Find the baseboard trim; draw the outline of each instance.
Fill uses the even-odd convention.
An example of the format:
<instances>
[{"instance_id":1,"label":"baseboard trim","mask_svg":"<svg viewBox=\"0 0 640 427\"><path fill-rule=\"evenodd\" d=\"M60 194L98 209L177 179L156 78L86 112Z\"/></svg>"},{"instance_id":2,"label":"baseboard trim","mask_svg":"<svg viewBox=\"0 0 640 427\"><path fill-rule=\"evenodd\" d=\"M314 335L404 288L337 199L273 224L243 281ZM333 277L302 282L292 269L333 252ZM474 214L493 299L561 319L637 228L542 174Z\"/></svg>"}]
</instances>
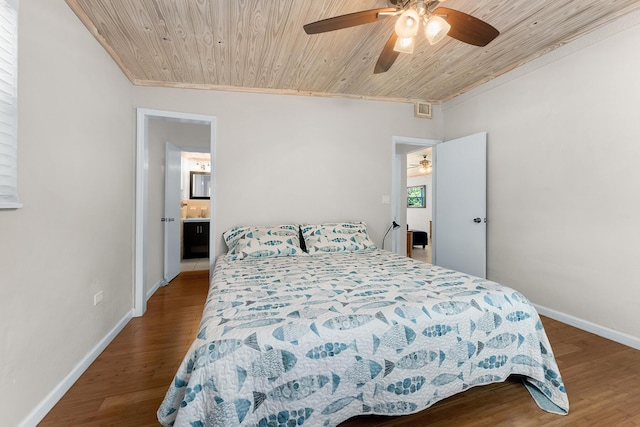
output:
<instances>
[{"instance_id":1,"label":"baseboard trim","mask_svg":"<svg viewBox=\"0 0 640 427\"><path fill-rule=\"evenodd\" d=\"M146 297L147 302L161 286L163 286L167 285L167 283L163 278L153 285L153 287L147 292Z\"/></svg>"},{"instance_id":2,"label":"baseboard trim","mask_svg":"<svg viewBox=\"0 0 640 427\"><path fill-rule=\"evenodd\" d=\"M130 321L133 316L133 311L129 311L125 315L116 325L112 330L108 332L102 340L88 353L84 357L69 373L38 405L19 425L21 427L35 427L47 414L72 386L78 379Z\"/></svg>"},{"instance_id":3,"label":"baseboard trim","mask_svg":"<svg viewBox=\"0 0 640 427\"><path fill-rule=\"evenodd\" d=\"M534 304L539 314L543 315L569 325L619 343L636 349L640 350L640 338L636 337L614 330L593 323L546 307Z\"/></svg>"}]
</instances>

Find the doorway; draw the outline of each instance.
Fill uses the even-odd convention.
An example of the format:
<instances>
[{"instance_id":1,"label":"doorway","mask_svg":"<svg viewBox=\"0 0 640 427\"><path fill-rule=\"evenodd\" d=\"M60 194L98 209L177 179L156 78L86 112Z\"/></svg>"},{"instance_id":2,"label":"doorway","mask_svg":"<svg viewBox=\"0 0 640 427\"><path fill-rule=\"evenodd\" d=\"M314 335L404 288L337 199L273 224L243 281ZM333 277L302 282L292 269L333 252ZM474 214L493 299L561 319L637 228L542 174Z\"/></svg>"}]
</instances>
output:
<instances>
[{"instance_id":1,"label":"doorway","mask_svg":"<svg viewBox=\"0 0 640 427\"><path fill-rule=\"evenodd\" d=\"M146 302L153 292L153 287L149 288L148 280L149 256L149 240L151 222L155 226L159 224L163 215L159 214L157 218L150 218L149 197L150 189L155 189L156 180L150 186L150 175L164 166L150 162L149 151L150 140L152 136L150 132L150 122L154 120L162 122L171 122L189 124L205 125L209 127L209 151L211 155L211 185L215 190L215 138L216 132L214 116L137 108L136 162L136 192L135 215L135 258L134 297L134 316L142 316L146 310ZM212 221L209 231L210 241L214 240L210 237L215 235L215 209L215 192L214 190L209 203L209 210ZM215 248L213 244L210 260L215 259ZM157 249L154 244L153 249Z\"/></svg>"},{"instance_id":2,"label":"doorway","mask_svg":"<svg viewBox=\"0 0 640 427\"><path fill-rule=\"evenodd\" d=\"M172 200L180 205L180 218L181 228L179 247L183 249L179 252L180 266L180 272L209 270L210 266L210 260L209 256L210 244L208 233L211 221L209 209L211 190L210 180L205 183L204 178L210 177L211 169L211 156L209 152L203 152L194 148L181 150L181 178L180 201Z\"/></svg>"},{"instance_id":3,"label":"doorway","mask_svg":"<svg viewBox=\"0 0 640 427\"><path fill-rule=\"evenodd\" d=\"M392 179L392 218L404 228L407 224L406 211L407 202L404 191L406 187L406 153L428 146L434 147L433 158L433 197L432 263L441 266L479 277L486 278L486 151L487 135L485 131L480 133L444 142L412 138L394 137L392 143L393 150ZM406 255L406 233L393 233L392 242L392 249L395 253Z\"/></svg>"},{"instance_id":4,"label":"doorway","mask_svg":"<svg viewBox=\"0 0 640 427\"><path fill-rule=\"evenodd\" d=\"M433 178L432 155L433 147L422 147L418 150L409 152L407 158L407 256L428 263L432 263L432 232L433 216L432 207Z\"/></svg>"},{"instance_id":5,"label":"doorway","mask_svg":"<svg viewBox=\"0 0 640 427\"><path fill-rule=\"evenodd\" d=\"M442 141L436 140L406 137L393 137L392 142L393 159L392 172L392 193L391 198L392 218L402 226L397 232L393 233L391 240L391 251L401 255L407 255L407 225L411 226L413 225L408 223L406 190L408 181L407 176L407 170L408 162L407 157L409 153L431 148ZM432 190L431 188L432 199L435 200L435 178L432 178ZM429 243L433 245L430 249L433 255L433 248L437 244L434 236Z\"/></svg>"}]
</instances>

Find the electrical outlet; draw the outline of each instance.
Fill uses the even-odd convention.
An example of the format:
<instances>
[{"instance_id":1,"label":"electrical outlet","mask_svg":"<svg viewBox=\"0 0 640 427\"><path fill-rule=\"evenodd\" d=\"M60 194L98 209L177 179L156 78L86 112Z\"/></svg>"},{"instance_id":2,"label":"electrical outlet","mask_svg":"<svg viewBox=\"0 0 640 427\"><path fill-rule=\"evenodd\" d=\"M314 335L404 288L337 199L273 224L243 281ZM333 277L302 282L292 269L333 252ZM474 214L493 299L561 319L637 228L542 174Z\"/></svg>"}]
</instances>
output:
<instances>
[{"instance_id":1,"label":"electrical outlet","mask_svg":"<svg viewBox=\"0 0 640 427\"><path fill-rule=\"evenodd\" d=\"M94 296L94 306L96 306L102 302L103 298L103 291L98 291Z\"/></svg>"}]
</instances>

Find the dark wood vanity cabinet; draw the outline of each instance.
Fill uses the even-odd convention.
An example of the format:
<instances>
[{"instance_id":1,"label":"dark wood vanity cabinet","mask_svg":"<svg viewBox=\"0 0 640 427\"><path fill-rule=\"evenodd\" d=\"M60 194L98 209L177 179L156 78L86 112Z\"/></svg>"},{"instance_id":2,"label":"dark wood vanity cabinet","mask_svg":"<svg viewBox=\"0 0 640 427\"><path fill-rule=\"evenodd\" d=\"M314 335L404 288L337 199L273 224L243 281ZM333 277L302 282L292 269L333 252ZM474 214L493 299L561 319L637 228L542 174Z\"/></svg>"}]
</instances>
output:
<instances>
[{"instance_id":1,"label":"dark wood vanity cabinet","mask_svg":"<svg viewBox=\"0 0 640 427\"><path fill-rule=\"evenodd\" d=\"M184 222L183 227L184 250L183 257L185 259L198 258L209 258L209 233L210 223L203 221L201 222Z\"/></svg>"}]
</instances>

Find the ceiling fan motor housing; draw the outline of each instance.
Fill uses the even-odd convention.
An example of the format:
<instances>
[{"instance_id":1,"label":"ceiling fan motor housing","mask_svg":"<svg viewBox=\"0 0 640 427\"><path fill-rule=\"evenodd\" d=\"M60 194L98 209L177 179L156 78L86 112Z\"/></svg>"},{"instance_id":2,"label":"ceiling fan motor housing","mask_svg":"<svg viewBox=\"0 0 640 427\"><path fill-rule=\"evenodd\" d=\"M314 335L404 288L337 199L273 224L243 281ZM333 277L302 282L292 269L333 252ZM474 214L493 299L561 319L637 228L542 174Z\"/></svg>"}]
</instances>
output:
<instances>
[{"instance_id":1,"label":"ceiling fan motor housing","mask_svg":"<svg viewBox=\"0 0 640 427\"><path fill-rule=\"evenodd\" d=\"M409 0L388 0L389 5L393 7L400 8L402 9L403 8L411 1Z\"/></svg>"}]
</instances>

